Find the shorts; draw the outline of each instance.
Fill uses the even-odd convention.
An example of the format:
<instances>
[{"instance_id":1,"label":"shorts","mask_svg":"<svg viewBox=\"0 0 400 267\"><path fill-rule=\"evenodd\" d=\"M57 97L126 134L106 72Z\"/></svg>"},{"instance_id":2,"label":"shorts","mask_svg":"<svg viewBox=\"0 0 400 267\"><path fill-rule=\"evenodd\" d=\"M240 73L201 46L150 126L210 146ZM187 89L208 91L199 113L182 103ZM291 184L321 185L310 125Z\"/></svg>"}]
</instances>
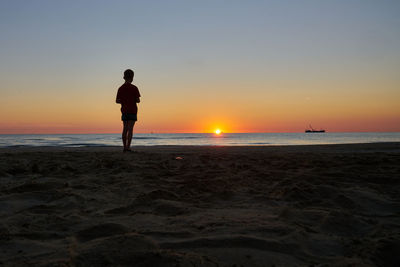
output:
<instances>
[{"instance_id":1,"label":"shorts","mask_svg":"<svg viewBox=\"0 0 400 267\"><path fill-rule=\"evenodd\" d=\"M124 121L137 121L137 114L131 113L122 113L121 120Z\"/></svg>"}]
</instances>

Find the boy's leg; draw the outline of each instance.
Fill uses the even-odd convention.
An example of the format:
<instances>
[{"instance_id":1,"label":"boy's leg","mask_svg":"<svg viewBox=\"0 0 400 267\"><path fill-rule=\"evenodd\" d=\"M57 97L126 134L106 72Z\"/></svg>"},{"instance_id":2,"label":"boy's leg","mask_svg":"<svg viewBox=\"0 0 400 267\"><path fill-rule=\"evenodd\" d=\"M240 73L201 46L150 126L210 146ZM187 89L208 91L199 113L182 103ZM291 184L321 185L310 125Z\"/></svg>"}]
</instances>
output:
<instances>
[{"instance_id":1,"label":"boy's leg","mask_svg":"<svg viewBox=\"0 0 400 267\"><path fill-rule=\"evenodd\" d=\"M123 127L122 136L122 140L124 148L124 150L127 149L127 139L128 125L128 121L123 121Z\"/></svg>"},{"instance_id":2,"label":"boy's leg","mask_svg":"<svg viewBox=\"0 0 400 267\"><path fill-rule=\"evenodd\" d=\"M135 121L131 120L133 121L128 121L127 128L128 128L127 131L127 144L126 148L129 149L130 149L133 133L133 128L135 124Z\"/></svg>"}]
</instances>

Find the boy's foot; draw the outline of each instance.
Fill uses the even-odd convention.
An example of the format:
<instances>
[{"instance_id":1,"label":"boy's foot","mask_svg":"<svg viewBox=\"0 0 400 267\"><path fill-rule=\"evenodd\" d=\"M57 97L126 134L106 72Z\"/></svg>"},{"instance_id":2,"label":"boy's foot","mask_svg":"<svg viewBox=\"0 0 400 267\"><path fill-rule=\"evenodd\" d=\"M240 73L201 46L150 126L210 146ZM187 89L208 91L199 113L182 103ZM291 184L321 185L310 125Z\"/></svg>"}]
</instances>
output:
<instances>
[{"instance_id":1,"label":"boy's foot","mask_svg":"<svg viewBox=\"0 0 400 267\"><path fill-rule=\"evenodd\" d=\"M131 152L133 151L129 148L130 149L123 149L123 152Z\"/></svg>"}]
</instances>

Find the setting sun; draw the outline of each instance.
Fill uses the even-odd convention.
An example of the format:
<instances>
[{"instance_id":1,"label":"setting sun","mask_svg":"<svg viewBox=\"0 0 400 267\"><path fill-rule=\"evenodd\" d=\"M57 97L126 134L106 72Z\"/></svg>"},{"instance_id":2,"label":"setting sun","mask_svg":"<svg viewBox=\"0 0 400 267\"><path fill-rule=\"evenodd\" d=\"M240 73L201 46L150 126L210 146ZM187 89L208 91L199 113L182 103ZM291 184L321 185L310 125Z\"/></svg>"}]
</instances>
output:
<instances>
[{"instance_id":1,"label":"setting sun","mask_svg":"<svg viewBox=\"0 0 400 267\"><path fill-rule=\"evenodd\" d=\"M219 135L220 134L223 132L219 129L216 129L215 132L215 134Z\"/></svg>"}]
</instances>

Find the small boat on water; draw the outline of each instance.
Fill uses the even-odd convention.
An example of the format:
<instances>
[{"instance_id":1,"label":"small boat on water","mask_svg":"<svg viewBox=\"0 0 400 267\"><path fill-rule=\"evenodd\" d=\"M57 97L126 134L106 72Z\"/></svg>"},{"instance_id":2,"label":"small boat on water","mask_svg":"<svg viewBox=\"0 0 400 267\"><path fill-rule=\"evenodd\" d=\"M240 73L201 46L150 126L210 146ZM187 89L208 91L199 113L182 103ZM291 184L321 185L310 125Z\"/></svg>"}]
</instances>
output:
<instances>
[{"instance_id":1,"label":"small boat on water","mask_svg":"<svg viewBox=\"0 0 400 267\"><path fill-rule=\"evenodd\" d=\"M313 129L311 125L309 125L309 129L307 129L306 128L305 133L325 133L325 130L323 129L317 130Z\"/></svg>"}]
</instances>

